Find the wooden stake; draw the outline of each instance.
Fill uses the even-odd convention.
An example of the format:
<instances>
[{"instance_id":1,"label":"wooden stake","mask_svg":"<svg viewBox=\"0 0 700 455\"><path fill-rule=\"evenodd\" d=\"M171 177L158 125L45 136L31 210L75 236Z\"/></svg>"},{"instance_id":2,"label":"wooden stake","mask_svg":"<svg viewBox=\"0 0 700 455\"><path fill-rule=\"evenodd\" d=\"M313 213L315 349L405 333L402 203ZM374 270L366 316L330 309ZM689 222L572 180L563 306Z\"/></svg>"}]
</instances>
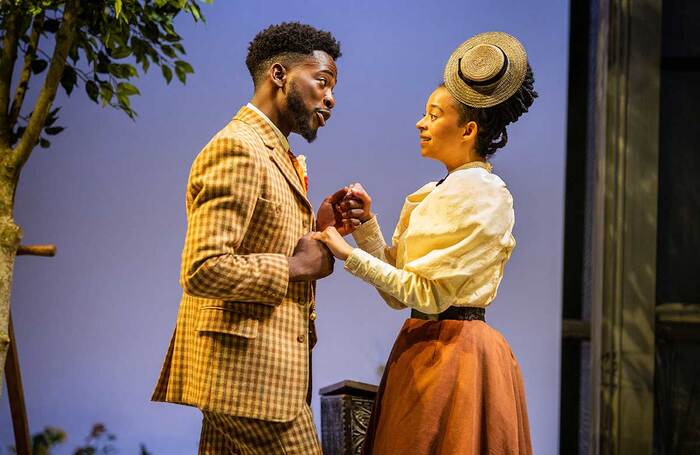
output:
<instances>
[{"instance_id":1,"label":"wooden stake","mask_svg":"<svg viewBox=\"0 0 700 455\"><path fill-rule=\"evenodd\" d=\"M10 342L5 367L5 373L7 384L8 394L15 439L15 447L17 455L32 455L32 450L28 420L21 377L18 354L11 313L9 319L9 336ZM16 255L29 255L49 257L55 256L56 252L55 245L23 245L18 247Z\"/></svg>"},{"instance_id":2,"label":"wooden stake","mask_svg":"<svg viewBox=\"0 0 700 455\"><path fill-rule=\"evenodd\" d=\"M21 378L18 355L12 320L12 316L10 313L9 324L9 332L10 344L5 366L5 372L11 413L15 439L15 446L17 455L32 455L28 421Z\"/></svg>"},{"instance_id":3,"label":"wooden stake","mask_svg":"<svg viewBox=\"0 0 700 455\"><path fill-rule=\"evenodd\" d=\"M56 249L55 245L20 245L17 250L17 255L29 255L49 257L53 257L56 253Z\"/></svg>"}]
</instances>

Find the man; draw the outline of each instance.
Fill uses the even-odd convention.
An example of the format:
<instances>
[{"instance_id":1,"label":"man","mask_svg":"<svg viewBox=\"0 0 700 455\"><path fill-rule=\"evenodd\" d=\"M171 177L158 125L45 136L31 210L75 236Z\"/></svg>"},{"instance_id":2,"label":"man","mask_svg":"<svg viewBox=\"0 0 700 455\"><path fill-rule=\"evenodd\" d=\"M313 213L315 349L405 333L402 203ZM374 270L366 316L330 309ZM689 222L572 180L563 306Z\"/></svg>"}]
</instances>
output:
<instances>
[{"instance_id":1,"label":"man","mask_svg":"<svg viewBox=\"0 0 700 455\"><path fill-rule=\"evenodd\" d=\"M191 168L186 197L188 226L182 260L181 281L184 291L172 340L152 400L197 406L204 412L199 454L243 453L248 454L318 454L322 453L310 411L310 350L315 342L314 281L331 274L334 260L325 246L309 237L316 224L306 193L304 169L289 149L287 136L294 131L311 143L329 118L335 103L332 92L338 76L335 61L341 54L338 42L328 33L300 23L282 23L260 32L250 44L246 63L255 84L252 100L200 151ZM332 223L347 232L352 229L332 206L346 193L342 190L325 200L319 212L319 230Z\"/></svg>"}]
</instances>

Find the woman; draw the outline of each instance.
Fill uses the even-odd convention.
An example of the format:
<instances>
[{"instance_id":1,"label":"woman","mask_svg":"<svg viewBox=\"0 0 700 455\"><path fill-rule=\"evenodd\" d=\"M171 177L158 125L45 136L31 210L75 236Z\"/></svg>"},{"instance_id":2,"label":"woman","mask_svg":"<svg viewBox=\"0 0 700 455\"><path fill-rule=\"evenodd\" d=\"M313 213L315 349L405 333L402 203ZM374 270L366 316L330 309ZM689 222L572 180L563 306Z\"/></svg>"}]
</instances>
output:
<instances>
[{"instance_id":1,"label":"woman","mask_svg":"<svg viewBox=\"0 0 700 455\"><path fill-rule=\"evenodd\" d=\"M461 45L452 55L445 69L445 82L430 95L424 116L417 122L422 156L442 161L449 174L442 180L427 184L407 197L390 247L386 245L371 209L371 199L359 184L355 184L340 208L345 219L359 218L363 223L353 234L359 247L353 249L332 226L315 237L325 243L350 273L375 286L392 308L412 308L411 316L402 327L389 358L374 407L363 453L379 455L422 454L531 454L531 446L523 382L518 365L504 337L484 322L485 309L494 299L506 264L516 243L512 235L514 220L511 196L503 181L493 173L487 159L507 142L506 126L528 110L537 94L533 88L533 78L524 49L516 39L502 32L477 35Z\"/></svg>"}]
</instances>

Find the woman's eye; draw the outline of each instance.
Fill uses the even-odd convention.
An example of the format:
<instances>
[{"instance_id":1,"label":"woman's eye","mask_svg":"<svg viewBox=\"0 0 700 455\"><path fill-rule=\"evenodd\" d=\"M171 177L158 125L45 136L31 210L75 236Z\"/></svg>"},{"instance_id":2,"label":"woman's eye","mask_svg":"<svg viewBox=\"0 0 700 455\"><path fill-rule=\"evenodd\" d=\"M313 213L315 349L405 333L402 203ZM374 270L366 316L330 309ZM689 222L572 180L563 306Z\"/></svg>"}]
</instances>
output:
<instances>
[{"instance_id":1,"label":"woman's eye","mask_svg":"<svg viewBox=\"0 0 700 455\"><path fill-rule=\"evenodd\" d=\"M437 116L433 114L430 114L430 119L434 121L435 120L437 119Z\"/></svg>"}]
</instances>

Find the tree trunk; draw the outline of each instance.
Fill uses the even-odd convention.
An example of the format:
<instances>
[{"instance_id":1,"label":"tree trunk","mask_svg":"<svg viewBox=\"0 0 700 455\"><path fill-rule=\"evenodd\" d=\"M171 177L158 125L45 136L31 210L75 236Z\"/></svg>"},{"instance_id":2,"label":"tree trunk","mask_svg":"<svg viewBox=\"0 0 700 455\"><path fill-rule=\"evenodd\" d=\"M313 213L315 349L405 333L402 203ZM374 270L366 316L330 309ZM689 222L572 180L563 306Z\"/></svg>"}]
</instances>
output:
<instances>
[{"instance_id":1,"label":"tree trunk","mask_svg":"<svg viewBox=\"0 0 700 455\"><path fill-rule=\"evenodd\" d=\"M2 391L2 381L5 362L10 340L8 335L10 300L13 272L16 253L21 239L21 230L14 222L12 217L13 211L13 202L16 185L16 179L12 178L7 179L3 178L0 181L0 391Z\"/></svg>"},{"instance_id":2,"label":"tree trunk","mask_svg":"<svg viewBox=\"0 0 700 455\"><path fill-rule=\"evenodd\" d=\"M18 36L14 33L6 33L2 43L4 47L0 60L0 68L7 71L0 71L0 301L0 367L4 367L8 348L9 338L8 334L10 298L15 257L21 238L21 230L14 222L13 217L14 197L21 169L29 157L39 138L56 94L57 89L64 71L68 53L75 40L78 27L78 14L80 10L80 0L68 0L64 8L60 27L56 34L55 47L44 82L25 130L13 150L7 136L14 126L8 122L7 112L12 75L12 68L16 57ZM21 108L20 103L13 108L18 112ZM2 389L2 377L0 373L0 392ZM19 103L24 95L17 98ZM18 17L11 15L16 22ZM18 25L10 20L14 27Z\"/></svg>"}]
</instances>

